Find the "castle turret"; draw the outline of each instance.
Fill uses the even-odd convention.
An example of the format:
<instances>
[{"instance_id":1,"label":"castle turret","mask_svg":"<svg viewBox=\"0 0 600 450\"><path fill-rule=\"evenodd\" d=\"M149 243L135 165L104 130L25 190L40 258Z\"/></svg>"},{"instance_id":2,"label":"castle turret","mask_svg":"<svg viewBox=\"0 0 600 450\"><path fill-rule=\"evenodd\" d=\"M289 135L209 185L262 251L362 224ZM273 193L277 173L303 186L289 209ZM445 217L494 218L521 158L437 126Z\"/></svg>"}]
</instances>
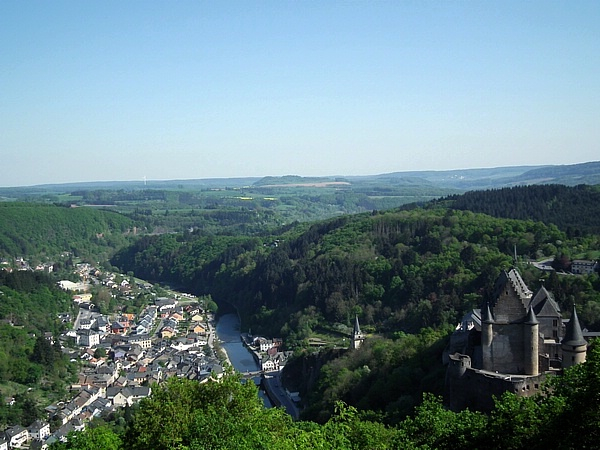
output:
<instances>
[{"instance_id":1,"label":"castle turret","mask_svg":"<svg viewBox=\"0 0 600 450\"><path fill-rule=\"evenodd\" d=\"M492 360L492 351L493 329L494 320L488 302L482 310L482 325L481 327L482 331L481 335L482 357L483 370L492 370L493 363Z\"/></svg>"},{"instance_id":2,"label":"castle turret","mask_svg":"<svg viewBox=\"0 0 600 450\"><path fill-rule=\"evenodd\" d=\"M525 323L524 336L524 366L525 364L524 370L526 375L539 375L539 323L533 310L530 306Z\"/></svg>"},{"instance_id":3,"label":"castle turret","mask_svg":"<svg viewBox=\"0 0 600 450\"><path fill-rule=\"evenodd\" d=\"M352 349L356 349L359 348L362 343L364 339L364 336L361 331L358 319L358 316L355 316L355 320L352 337L351 346Z\"/></svg>"},{"instance_id":4,"label":"castle turret","mask_svg":"<svg viewBox=\"0 0 600 450\"><path fill-rule=\"evenodd\" d=\"M571 318L567 324L565 335L561 342L562 353L563 353L562 367L567 368L586 361L587 343L583 337L583 335L576 311L575 305L573 306L573 310Z\"/></svg>"}]
</instances>

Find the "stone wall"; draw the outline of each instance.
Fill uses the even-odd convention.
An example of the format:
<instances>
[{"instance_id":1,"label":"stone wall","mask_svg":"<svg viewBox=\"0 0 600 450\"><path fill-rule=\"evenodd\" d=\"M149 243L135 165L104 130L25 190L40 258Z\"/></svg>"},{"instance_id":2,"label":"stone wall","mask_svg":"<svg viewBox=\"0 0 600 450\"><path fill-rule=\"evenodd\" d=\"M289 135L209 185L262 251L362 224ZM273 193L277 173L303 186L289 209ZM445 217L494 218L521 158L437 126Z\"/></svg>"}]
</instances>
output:
<instances>
[{"instance_id":1,"label":"stone wall","mask_svg":"<svg viewBox=\"0 0 600 450\"><path fill-rule=\"evenodd\" d=\"M450 361L446 375L444 399L447 406L454 411L459 411L466 408L487 412L491 411L494 405L494 396L499 397L505 392L511 392L521 396L531 396L538 392L547 375L541 374L536 376L506 375L487 372L470 367L470 358L465 355L454 354L450 356Z\"/></svg>"}]
</instances>

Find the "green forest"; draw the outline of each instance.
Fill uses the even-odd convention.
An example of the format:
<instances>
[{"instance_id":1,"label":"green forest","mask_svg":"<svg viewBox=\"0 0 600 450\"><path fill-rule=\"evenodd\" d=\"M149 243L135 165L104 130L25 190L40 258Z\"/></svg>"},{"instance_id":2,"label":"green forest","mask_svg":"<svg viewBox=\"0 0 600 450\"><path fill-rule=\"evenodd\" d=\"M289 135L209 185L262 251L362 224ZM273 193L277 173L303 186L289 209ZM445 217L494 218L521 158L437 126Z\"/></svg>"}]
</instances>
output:
<instances>
[{"instance_id":1,"label":"green forest","mask_svg":"<svg viewBox=\"0 0 600 450\"><path fill-rule=\"evenodd\" d=\"M433 202L457 209L484 213L492 216L525 220L531 220L554 224L566 232L569 237L587 234L600 234L600 186L579 185L574 187L558 185L541 185L539 186L521 186L484 191L473 191L460 195L455 195Z\"/></svg>"},{"instance_id":2,"label":"green forest","mask_svg":"<svg viewBox=\"0 0 600 450\"><path fill-rule=\"evenodd\" d=\"M34 203L0 202L0 256L13 257L30 257L38 261L55 260L60 255L66 252L88 260L108 258L116 248L121 247L127 243L126 236L132 234L134 223L131 219L114 212L97 210L90 208L76 208Z\"/></svg>"}]
</instances>

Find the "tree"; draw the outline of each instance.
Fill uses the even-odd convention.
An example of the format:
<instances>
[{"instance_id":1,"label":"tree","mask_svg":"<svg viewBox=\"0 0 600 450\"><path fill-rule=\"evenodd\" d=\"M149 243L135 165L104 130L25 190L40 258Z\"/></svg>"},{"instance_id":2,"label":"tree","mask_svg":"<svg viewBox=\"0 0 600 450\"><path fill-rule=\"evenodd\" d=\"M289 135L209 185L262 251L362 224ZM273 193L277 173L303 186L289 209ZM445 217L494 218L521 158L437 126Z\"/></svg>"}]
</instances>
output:
<instances>
[{"instance_id":1,"label":"tree","mask_svg":"<svg viewBox=\"0 0 600 450\"><path fill-rule=\"evenodd\" d=\"M106 349L102 347L97 347L94 352L94 353L93 357L97 359L106 357L107 355Z\"/></svg>"},{"instance_id":2,"label":"tree","mask_svg":"<svg viewBox=\"0 0 600 450\"><path fill-rule=\"evenodd\" d=\"M120 437L110 430L109 426L100 426L98 427L89 427L81 432L73 432L69 434L66 443L59 442L52 445L51 449L62 450L120 450L124 448Z\"/></svg>"},{"instance_id":3,"label":"tree","mask_svg":"<svg viewBox=\"0 0 600 450\"><path fill-rule=\"evenodd\" d=\"M53 347L51 343L43 336L37 336L32 353L30 357L30 361L46 366L52 366L55 360L55 352Z\"/></svg>"},{"instance_id":4,"label":"tree","mask_svg":"<svg viewBox=\"0 0 600 450\"><path fill-rule=\"evenodd\" d=\"M596 448L600 438L600 385L600 342L594 340L588 349L586 362L567 369L562 377L557 377L551 380L548 390L549 396L546 406L549 411L547 425L541 434L545 439L546 443L551 443L556 448L568 448L576 443L579 448Z\"/></svg>"}]
</instances>

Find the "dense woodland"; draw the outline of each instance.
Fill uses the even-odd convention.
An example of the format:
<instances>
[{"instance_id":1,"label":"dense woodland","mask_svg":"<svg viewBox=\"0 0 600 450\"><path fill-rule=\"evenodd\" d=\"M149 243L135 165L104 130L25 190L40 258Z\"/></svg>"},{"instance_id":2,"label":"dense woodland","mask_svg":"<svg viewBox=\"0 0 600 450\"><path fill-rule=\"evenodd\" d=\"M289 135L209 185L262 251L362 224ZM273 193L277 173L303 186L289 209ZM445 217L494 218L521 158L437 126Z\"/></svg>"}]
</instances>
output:
<instances>
[{"instance_id":1,"label":"dense woodland","mask_svg":"<svg viewBox=\"0 0 600 450\"><path fill-rule=\"evenodd\" d=\"M127 243L126 235L131 234L134 224L131 219L114 212L95 210L91 208L76 208L30 203L0 202L0 256L11 257L27 257L42 262L67 252L79 257L90 260L108 258L116 248L121 247Z\"/></svg>"},{"instance_id":2,"label":"dense woodland","mask_svg":"<svg viewBox=\"0 0 600 450\"><path fill-rule=\"evenodd\" d=\"M132 270L141 277L176 281L200 293L211 293L216 300L232 302L249 316L254 326L270 326L269 333L286 333L282 328L288 322L290 332L300 333L313 322L321 324L349 323L357 313L364 325L386 332L416 332L424 327L454 323L467 309L476 305L491 287L500 270L512 266L515 246L526 273L528 259L597 251L599 238L593 236L571 240L558 227L540 222L493 218L487 215L440 208L396 210L345 217L289 229L277 236L276 247L270 239L196 235L147 237L115 255L113 263L126 271ZM559 294L559 302L568 307L568 294ZM292 323L300 311L306 323ZM540 274L532 274L532 282L536 284Z\"/></svg>"},{"instance_id":3,"label":"dense woodland","mask_svg":"<svg viewBox=\"0 0 600 450\"><path fill-rule=\"evenodd\" d=\"M587 234L600 234L600 186L581 185L573 187L569 187L561 185L541 185L537 186L521 186L484 191L473 191L460 195L455 195L435 202L457 209L484 213L492 216L525 220L531 220L554 224L566 232L569 237Z\"/></svg>"}]
</instances>

